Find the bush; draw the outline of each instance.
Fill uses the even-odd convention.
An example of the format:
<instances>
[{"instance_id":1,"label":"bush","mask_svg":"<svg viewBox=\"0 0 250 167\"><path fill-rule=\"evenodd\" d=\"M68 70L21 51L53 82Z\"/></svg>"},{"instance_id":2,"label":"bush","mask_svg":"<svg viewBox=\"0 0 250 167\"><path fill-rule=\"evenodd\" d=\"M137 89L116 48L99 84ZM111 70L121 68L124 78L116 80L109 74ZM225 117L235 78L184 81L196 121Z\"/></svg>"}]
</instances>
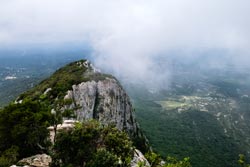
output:
<instances>
[{"instance_id":1,"label":"bush","mask_svg":"<svg viewBox=\"0 0 250 167\"><path fill-rule=\"evenodd\" d=\"M98 149L94 155L93 159L87 164L87 167L99 167L103 166L106 167L117 167L119 164L119 160L118 156L113 153L106 150L105 148L100 148L102 149Z\"/></svg>"},{"instance_id":2,"label":"bush","mask_svg":"<svg viewBox=\"0 0 250 167\"><path fill-rule=\"evenodd\" d=\"M17 158L19 155L18 150L20 149L16 146L12 146L12 147L6 150L2 153L1 152L0 161L0 167L4 167L9 166L13 164L18 160Z\"/></svg>"},{"instance_id":3,"label":"bush","mask_svg":"<svg viewBox=\"0 0 250 167\"><path fill-rule=\"evenodd\" d=\"M36 102L26 101L21 104L11 104L3 109L0 113L1 117L0 118L0 154L3 155L1 161L5 156L8 159L16 160L11 155L6 153L15 152L16 157L19 158L27 157L31 155L43 152L49 147L49 143L48 139L49 133L46 127L50 124L47 122L51 119L48 113L45 108ZM10 157L7 156L10 155Z\"/></svg>"},{"instance_id":4,"label":"bush","mask_svg":"<svg viewBox=\"0 0 250 167\"><path fill-rule=\"evenodd\" d=\"M129 166L133 155L132 144L127 134L118 130L112 126L105 126L100 125L97 121L90 121L76 124L75 128L70 131L64 131L58 134L56 140L52 157L53 159L52 166L56 167L69 166L75 166L73 167L81 166L87 166L91 167L98 166L98 164L107 164L107 166L116 166L120 162L123 167Z\"/></svg>"}]
</instances>

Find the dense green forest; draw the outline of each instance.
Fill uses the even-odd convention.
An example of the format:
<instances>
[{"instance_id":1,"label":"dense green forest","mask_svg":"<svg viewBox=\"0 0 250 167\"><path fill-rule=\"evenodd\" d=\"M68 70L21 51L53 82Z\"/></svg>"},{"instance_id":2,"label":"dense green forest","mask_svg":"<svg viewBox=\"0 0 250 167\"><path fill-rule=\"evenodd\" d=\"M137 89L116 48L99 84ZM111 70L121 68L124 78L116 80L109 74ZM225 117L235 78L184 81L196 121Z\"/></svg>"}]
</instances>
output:
<instances>
[{"instance_id":1,"label":"dense green forest","mask_svg":"<svg viewBox=\"0 0 250 167\"><path fill-rule=\"evenodd\" d=\"M193 110L188 111L177 115L176 111L169 112L165 112L161 107L156 104L152 104L152 102L136 102L136 109L137 115L141 115L137 118L142 128L143 127L148 127L143 129L150 142L152 146L160 155L167 156L172 156L182 158L189 156L192 166L237 166L238 153L241 153L237 146L231 138L223 134L223 129L211 115L206 113ZM224 157L221 159L217 157Z\"/></svg>"},{"instance_id":2,"label":"dense green forest","mask_svg":"<svg viewBox=\"0 0 250 167\"><path fill-rule=\"evenodd\" d=\"M136 117L154 149L160 154L164 156L170 155L180 158L189 157L193 166L202 166L206 167L213 166L238 166L238 154L245 154L247 162L249 156L248 152L250 149L249 145L250 129L249 114L250 100L249 95L250 91L248 73L246 70L240 71L229 69L218 70L212 73L210 72L198 70L194 72L193 68L182 73L181 70L175 73L171 86L162 91L150 91L141 85L126 84L126 88L133 100L136 112Z\"/></svg>"}]
</instances>

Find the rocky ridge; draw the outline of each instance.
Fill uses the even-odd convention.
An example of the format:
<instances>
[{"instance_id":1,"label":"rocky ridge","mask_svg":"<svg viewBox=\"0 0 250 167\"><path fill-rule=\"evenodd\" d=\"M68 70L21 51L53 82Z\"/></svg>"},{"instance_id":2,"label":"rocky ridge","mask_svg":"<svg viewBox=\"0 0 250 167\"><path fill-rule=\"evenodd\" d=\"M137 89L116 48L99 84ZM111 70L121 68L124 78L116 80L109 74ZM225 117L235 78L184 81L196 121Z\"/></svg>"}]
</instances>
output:
<instances>
[{"instance_id":1,"label":"rocky ridge","mask_svg":"<svg viewBox=\"0 0 250 167\"><path fill-rule=\"evenodd\" d=\"M63 118L64 122L68 120L77 121L81 122L85 120L89 120L93 119L98 120L101 124L106 125L111 124L116 126L120 130L126 131L132 138L145 138L140 131L133 115L133 109L129 97L119 82L113 77L109 75L103 74L96 70L91 63L85 60L81 60L70 64L67 66L60 69L48 79L44 81L33 90L19 97L14 103L22 103L25 98L32 98L41 102L45 101L46 103L50 102L52 107L51 112L55 114L59 111L63 116L63 112L70 111L74 113L74 117L70 117L64 116ZM139 162L148 163L144 156L139 150L134 150L134 158L130 165L134 166ZM43 163L43 160L35 157L37 164ZM33 161L29 161L28 166L34 166ZM62 87L65 92L63 96L58 90L62 90ZM66 79L62 78L64 73L69 76ZM73 83L65 89L66 86L61 86L69 83ZM53 126L49 128L50 132L54 131ZM58 128L64 128L63 123L61 126L57 125ZM34 159L33 156L23 160ZM71 76L74 80L68 80Z\"/></svg>"}]
</instances>

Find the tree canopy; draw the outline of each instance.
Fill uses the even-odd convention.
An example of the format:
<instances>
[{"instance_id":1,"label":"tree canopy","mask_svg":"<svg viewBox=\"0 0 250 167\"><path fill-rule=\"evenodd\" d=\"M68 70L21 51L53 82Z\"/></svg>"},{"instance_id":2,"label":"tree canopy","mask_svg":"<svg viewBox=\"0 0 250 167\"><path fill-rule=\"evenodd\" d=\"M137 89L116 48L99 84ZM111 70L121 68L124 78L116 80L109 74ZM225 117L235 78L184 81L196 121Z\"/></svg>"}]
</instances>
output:
<instances>
[{"instance_id":1,"label":"tree canopy","mask_svg":"<svg viewBox=\"0 0 250 167\"><path fill-rule=\"evenodd\" d=\"M22 103L18 104L11 104L6 107L0 111L0 156L1 154L0 161L4 159L5 156L11 152L13 156L17 155L7 161L13 161L18 158L22 158L25 157L46 151L49 145L48 137L49 135L47 128L51 119L51 115L48 113L47 108L43 106L37 102L27 100Z\"/></svg>"},{"instance_id":2,"label":"tree canopy","mask_svg":"<svg viewBox=\"0 0 250 167\"><path fill-rule=\"evenodd\" d=\"M73 167L84 166L92 167L99 166L105 166L114 167L119 164L125 167L130 165L131 160L133 155L132 142L126 133L119 130L113 126L104 126L100 124L95 120L85 122L76 124L75 128L69 131L63 131L58 133L56 141L54 146L53 161L52 166L56 167L69 166L75 166Z\"/></svg>"}]
</instances>

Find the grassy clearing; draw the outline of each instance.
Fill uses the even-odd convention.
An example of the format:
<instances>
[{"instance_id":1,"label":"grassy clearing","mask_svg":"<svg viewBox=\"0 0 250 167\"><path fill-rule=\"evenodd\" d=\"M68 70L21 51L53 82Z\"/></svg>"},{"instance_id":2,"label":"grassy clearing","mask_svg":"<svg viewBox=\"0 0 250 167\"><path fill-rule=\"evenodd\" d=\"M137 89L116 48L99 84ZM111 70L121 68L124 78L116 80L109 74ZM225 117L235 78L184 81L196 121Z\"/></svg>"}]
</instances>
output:
<instances>
[{"instance_id":1,"label":"grassy clearing","mask_svg":"<svg viewBox=\"0 0 250 167\"><path fill-rule=\"evenodd\" d=\"M171 110L179 108L187 107L191 107L191 105L187 103L183 102L173 101L155 101L156 103L161 105L163 109L167 110Z\"/></svg>"}]
</instances>

